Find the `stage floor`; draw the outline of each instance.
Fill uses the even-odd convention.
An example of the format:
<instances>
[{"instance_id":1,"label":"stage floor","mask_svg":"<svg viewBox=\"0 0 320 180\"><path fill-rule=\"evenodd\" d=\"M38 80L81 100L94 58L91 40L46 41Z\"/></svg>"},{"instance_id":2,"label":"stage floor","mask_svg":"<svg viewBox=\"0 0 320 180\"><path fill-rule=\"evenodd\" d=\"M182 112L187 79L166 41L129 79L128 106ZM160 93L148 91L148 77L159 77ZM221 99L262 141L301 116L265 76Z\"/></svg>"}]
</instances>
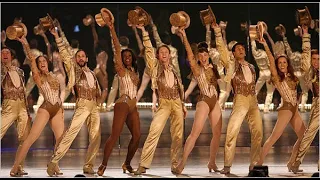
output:
<instances>
[{"instance_id":1,"label":"stage floor","mask_svg":"<svg viewBox=\"0 0 320 180\"><path fill-rule=\"evenodd\" d=\"M170 126L168 121L162 134L150 169L148 169L146 174L139 176L127 173L122 173L121 165L125 159L127 150L127 146L130 139L130 134L126 126L125 126L117 144L115 145L106 170L103 177L128 178L134 177L143 178L152 178L165 177L173 178L177 177L204 178L228 177L219 173L209 173L206 165L209 157L209 146L212 135L210 125L207 121L201 134L196 143L196 146L191 153L182 175L175 175L171 173L170 166ZM305 157L303 162L300 167L305 171L296 175L288 171L286 164L290 157L293 145L297 138L289 124L283 134L268 154L265 160L265 165L269 166L269 177L311 177L312 174L318 170L317 165L319 157L319 139L317 135ZM25 169L29 174L25 178L30 178L48 177L46 170L46 166L52 154L54 145L53 134L49 126L46 126L39 139L34 143L27 156L25 163ZM82 168L88 143L88 138L86 126L84 125L69 150L59 163L61 169L65 174L59 177L73 177L77 174L82 174ZM235 156L229 177L243 177L247 176L250 156L250 135L247 123L245 120L238 135L236 152ZM0 178L9 177L9 172L14 160L15 152L18 143L14 126L12 126L1 141L1 163ZM135 170L138 166L142 147L148 133L150 124L152 119L150 110L144 109L139 109L141 124L141 132L142 134L138 150L133 159L131 165ZM95 164L96 171L102 160L104 143L110 134L112 124L113 112L101 113L102 139L100 149ZM231 110L227 109L223 114L223 120L222 133L220 141L220 146L216 162L219 169L223 168L224 146L225 137L228 120ZM266 114L260 113L263 119L264 133L263 144L270 135L277 118L277 112L273 112ZM189 109L187 117L185 121L185 139L189 134L193 125L194 110ZM73 110L65 110L65 126L68 126L73 114ZM306 125L309 120L309 112L300 113ZM96 175L85 175L88 177L99 177Z\"/></svg>"}]
</instances>

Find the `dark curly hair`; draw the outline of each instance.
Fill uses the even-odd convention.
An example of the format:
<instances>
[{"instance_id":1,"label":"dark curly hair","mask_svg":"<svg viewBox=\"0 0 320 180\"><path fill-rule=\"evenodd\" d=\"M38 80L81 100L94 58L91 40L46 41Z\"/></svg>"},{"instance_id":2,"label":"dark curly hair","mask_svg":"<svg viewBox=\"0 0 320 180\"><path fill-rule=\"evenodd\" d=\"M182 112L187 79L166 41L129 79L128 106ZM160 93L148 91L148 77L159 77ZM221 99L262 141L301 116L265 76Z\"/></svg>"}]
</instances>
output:
<instances>
[{"instance_id":1,"label":"dark curly hair","mask_svg":"<svg viewBox=\"0 0 320 180\"><path fill-rule=\"evenodd\" d=\"M124 66L126 67L125 63L124 62L123 56L124 52L130 52L132 56L132 66L134 69L136 73L137 71L137 58L135 53L134 50L133 50L129 48L125 49L124 48L121 52L121 58Z\"/></svg>"},{"instance_id":2,"label":"dark curly hair","mask_svg":"<svg viewBox=\"0 0 320 180\"><path fill-rule=\"evenodd\" d=\"M290 77L292 80L297 82L298 80L298 78L294 75L294 71L292 66L287 56L283 55L278 56L275 60L275 63L277 72L280 77L280 79L282 82L285 78L285 74L283 72L282 73L278 67L278 62L281 57L285 58L286 60L288 65L287 70L290 75Z\"/></svg>"}]
</instances>

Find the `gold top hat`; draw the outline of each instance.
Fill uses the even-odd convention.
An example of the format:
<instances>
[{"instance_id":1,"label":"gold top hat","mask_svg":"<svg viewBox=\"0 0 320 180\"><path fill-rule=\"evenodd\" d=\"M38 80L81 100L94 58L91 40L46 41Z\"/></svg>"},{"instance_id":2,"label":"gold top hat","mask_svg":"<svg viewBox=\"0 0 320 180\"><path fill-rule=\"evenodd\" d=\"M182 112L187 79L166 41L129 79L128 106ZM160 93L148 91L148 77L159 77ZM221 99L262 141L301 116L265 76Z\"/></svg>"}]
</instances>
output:
<instances>
[{"instance_id":1,"label":"gold top hat","mask_svg":"<svg viewBox=\"0 0 320 180\"><path fill-rule=\"evenodd\" d=\"M228 50L231 51L233 46L237 43L239 42L232 40L234 41L230 41L228 44Z\"/></svg>"},{"instance_id":2,"label":"gold top hat","mask_svg":"<svg viewBox=\"0 0 320 180\"><path fill-rule=\"evenodd\" d=\"M135 25L142 24L145 26L149 24L150 23L150 19L151 19L149 14L142 8L138 6L133 10L130 10L128 13L128 18L131 23L131 24Z\"/></svg>"},{"instance_id":3,"label":"gold top hat","mask_svg":"<svg viewBox=\"0 0 320 180\"><path fill-rule=\"evenodd\" d=\"M279 24L279 25L275 27L275 30L278 35L281 35L282 33L286 34L286 28L281 24Z\"/></svg>"},{"instance_id":4,"label":"gold top hat","mask_svg":"<svg viewBox=\"0 0 320 180\"><path fill-rule=\"evenodd\" d=\"M53 20L49 14L47 12L47 16L44 17L39 19L39 25L42 26L43 30L45 31L49 29L52 29L54 26Z\"/></svg>"},{"instance_id":5,"label":"gold top hat","mask_svg":"<svg viewBox=\"0 0 320 180\"><path fill-rule=\"evenodd\" d=\"M24 24L20 22L17 22L12 25L8 27L7 26L6 33L7 37L11 40L15 40L17 38L26 37L27 33L27 29L25 25Z\"/></svg>"},{"instance_id":6,"label":"gold top hat","mask_svg":"<svg viewBox=\"0 0 320 180\"><path fill-rule=\"evenodd\" d=\"M109 10L106 8L102 8L100 11L100 13L95 15L95 19L97 23L100 27L104 27L106 24L106 22L112 21L110 22L114 23L114 17L110 10Z\"/></svg>"},{"instance_id":7,"label":"gold top hat","mask_svg":"<svg viewBox=\"0 0 320 180\"><path fill-rule=\"evenodd\" d=\"M294 32L295 36L302 36L302 29L299 25L298 27L294 29Z\"/></svg>"},{"instance_id":8,"label":"gold top hat","mask_svg":"<svg viewBox=\"0 0 320 180\"><path fill-rule=\"evenodd\" d=\"M40 33L44 32L43 27L40 25L38 25L34 27L33 30L35 35L39 35Z\"/></svg>"},{"instance_id":9,"label":"gold top hat","mask_svg":"<svg viewBox=\"0 0 320 180\"><path fill-rule=\"evenodd\" d=\"M250 25L249 28L249 36L251 40L255 40L258 39L257 27L258 29L257 25Z\"/></svg>"},{"instance_id":10,"label":"gold top hat","mask_svg":"<svg viewBox=\"0 0 320 180\"><path fill-rule=\"evenodd\" d=\"M212 24L213 22L216 23L216 18L210 6L208 4L208 9L207 9L200 11L200 18L203 25L206 26L208 24Z\"/></svg>"},{"instance_id":11,"label":"gold top hat","mask_svg":"<svg viewBox=\"0 0 320 180\"><path fill-rule=\"evenodd\" d=\"M308 26L309 27L311 23L312 18L308 9L306 5L305 7L306 8L301 10L297 9L296 14L296 20L298 25L302 25L304 24Z\"/></svg>"},{"instance_id":12,"label":"gold top hat","mask_svg":"<svg viewBox=\"0 0 320 180\"><path fill-rule=\"evenodd\" d=\"M257 25L257 29L259 33L258 34L258 38L261 40L262 39L265 32L267 32L267 27L266 23L262 21L258 21Z\"/></svg>"},{"instance_id":13,"label":"gold top hat","mask_svg":"<svg viewBox=\"0 0 320 180\"><path fill-rule=\"evenodd\" d=\"M179 12L171 14L170 19L169 19L172 26L179 27L183 27L185 29L189 27L190 23L190 19L189 15L185 12L183 11L179 11Z\"/></svg>"},{"instance_id":14,"label":"gold top hat","mask_svg":"<svg viewBox=\"0 0 320 180\"><path fill-rule=\"evenodd\" d=\"M93 16L89 14L90 15L88 15L84 18L83 19L83 24L86 26L88 26L94 23L94 19Z\"/></svg>"}]
</instances>

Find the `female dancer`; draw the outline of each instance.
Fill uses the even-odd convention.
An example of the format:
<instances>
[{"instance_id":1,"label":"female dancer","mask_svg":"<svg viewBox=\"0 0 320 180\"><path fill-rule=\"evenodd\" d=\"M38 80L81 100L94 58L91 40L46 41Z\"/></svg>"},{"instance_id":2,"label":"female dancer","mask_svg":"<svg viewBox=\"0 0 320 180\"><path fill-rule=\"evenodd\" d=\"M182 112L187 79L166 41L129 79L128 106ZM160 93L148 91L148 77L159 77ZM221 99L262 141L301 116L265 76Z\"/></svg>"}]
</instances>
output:
<instances>
[{"instance_id":1,"label":"female dancer","mask_svg":"<svg viewBox=\"0 0 320 180\"><path fill-rule=\"evenodd\" d=\"M120 44L113 24L111 22L107 22L107 24L110 29L111 35L115 48L114 56L116 61L115 62L115 68L117 73L119 77L120 87L120 98L116 102L114 108L114 116L112 128L112 132L106 142L104 149L104 155L102 163L98 169L97 175L101 176L103 175L107 165L109 157L116 142L119 137L125 123L127 124L128 128L132 135L132 137L128 147L128 151L126 159L122 166L123 172L129 171L131 173L133 172L133 168L131 167L130 163L138 147L140 138L140 123L139 114L137 110L136 104L136 100L137 90L139 82L139 77L137 73L136 58L132 50L128 49L121 50Z\"/></svg>"},{"instance_id":2,"label":"female dancer","mask_svg":"<svg viewBox=\"0 0 320 180\"><path fill-rule=\"evenodd\" d=\"M289 121L298 138L293 148L291 157L287 165L289 171L293 170L292 169L292 164L295 158L306 128L302 119L298 111L297 92L298 78L293 74L293 69L286 55L279 55L275 60L264 38L259 43L263 44L269 60L270 62L271 79L273 83L279 92L283 100L283 104L278 110L278 118L272 133L266 141L260 154L260 159L257 163L257 165L262 165L265 157L273 145L279 138L282 134Z\"/></svg>"},{"instance_id":3,"label":"female dancer","mask_svg":"<svg viewBox=\"0 0 320 180\"><path fill-rule=\"evenodd\" d=\"M37 140L45 126L49 122L52 129L54 133L56 144L57 145L62 136L64 129L64 114L62 104L63 99L60 98L61 93L61 89L58 78L50 71L49 66L49 61L47 57L43 56L34 57L31 53L29 45L26 38L23 37L17 40L21 42L24 48L26 55L31 61L31 69L33 74L33 78L40 91L44 97L44 101L39 108L35 119L32 126L30 133L27 138L24 142L18 154L17 152L14 164L10 172L10 176L21 176L18 170L19 165L21 161L25 158L29 149L33 143ZM60 175L62 174L56 165L56 175Z\"/></svg>"},{"instance_id":4,"label":"female dancer","mask_svg":"<svg viewBox=\"0 0 320 180\"><path fill-rule=\"evenodd\" d=\"M213 136L210 146L210 160L208 164L209 173L213 169L216 173L218 169L215 163L215 157L219 147L222 123L221 109L219 103L217 99L218 96L216 88L217 86L217 81L220 77L218 72L216 68L212 66L209 62L209 55L207 43L203 43L207 46L198 46L198 51L197 58L199 59L200 65L197 62L187 38L186 34L184 29L180 29L179 32L182 36L183 42L187 51L188 59L194 78L185 94L186 99L197 84L198 84L200 91L200 96L196 107L195 118L193 125L192 130L189 136L186 141L184 148L183 159L179 162L178 166L174 169L174 173L181 174L185 166L187 159L193 148L195 144L196 140L199 136L203 128L206 119L209 115L209 121L211 125ZM212 26L217 32L217 46L221 51L224 44L219 26L213 23ZM225 54L227 54L227 50L225 46Z\"/></svg>"}]
</instances>

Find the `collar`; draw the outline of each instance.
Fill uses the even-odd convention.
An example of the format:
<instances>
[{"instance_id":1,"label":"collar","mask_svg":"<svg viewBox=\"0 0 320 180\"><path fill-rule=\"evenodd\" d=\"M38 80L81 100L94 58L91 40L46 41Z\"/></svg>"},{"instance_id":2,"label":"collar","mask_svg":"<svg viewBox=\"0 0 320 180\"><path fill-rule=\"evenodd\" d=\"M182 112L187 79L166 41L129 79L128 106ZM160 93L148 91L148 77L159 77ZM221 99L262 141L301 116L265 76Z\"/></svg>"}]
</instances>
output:
<instances>
[{"instance_id":1,"label":"collar","mask_svg":"<svg viewBox=\"0 0 320 180\"><path fill-rule=\"evenodd\" d=\"M213 66L210 62L208 65L203 66L206 71L208 68L213 68Z\"/></svg>"},{"instance_id":2,"label":"collar","mask_svg":"<svg viewBox=\"0 0 320 180\"><path fill-rule=\"evenodd\" d=\"M90 69L86 66L81 68L83 69L82 70L86 72L90 72Z\"/></svg>"},{"instance_id":3,"label":"collar","mask_svg":"<svg viewBox=\"0 0 320 180\"><path fill-rule=\"evenodd\" d=\"M134 72L134 68L131 66L132 67L127 67L128 70Z\"/></svg>"},{"instance_id":4,"label":"collar","mask_svg":"<svg viewBox=\"0 0 320 180\"><path fill-rule=\"evenodd\" d=\"M170 63L167 67L166 69L165 66L166 65L162 65L163 70L166 71L172 71L173 67Z\"/></svg>"}]
</instances>

